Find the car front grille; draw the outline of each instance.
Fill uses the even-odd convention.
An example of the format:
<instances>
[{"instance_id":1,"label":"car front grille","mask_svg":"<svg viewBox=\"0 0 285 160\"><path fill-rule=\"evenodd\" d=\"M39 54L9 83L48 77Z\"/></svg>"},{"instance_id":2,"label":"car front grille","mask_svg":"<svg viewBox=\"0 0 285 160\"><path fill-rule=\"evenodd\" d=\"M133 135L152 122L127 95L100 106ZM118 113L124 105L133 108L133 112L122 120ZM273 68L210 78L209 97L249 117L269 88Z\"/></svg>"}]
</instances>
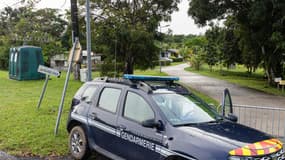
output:
<instances>
[{"instance_id":1,"label":"car front grille","mask_svg":"<svg viewBox=\"0 0 285 160\"><path fill-rule=\"evenodd\" d=\"M285 151L284 153L283 149L279 150L280 151L264 156L260 157L256 157L252 159L254 160L285 160Z\"/></svg>"}]
</instances>

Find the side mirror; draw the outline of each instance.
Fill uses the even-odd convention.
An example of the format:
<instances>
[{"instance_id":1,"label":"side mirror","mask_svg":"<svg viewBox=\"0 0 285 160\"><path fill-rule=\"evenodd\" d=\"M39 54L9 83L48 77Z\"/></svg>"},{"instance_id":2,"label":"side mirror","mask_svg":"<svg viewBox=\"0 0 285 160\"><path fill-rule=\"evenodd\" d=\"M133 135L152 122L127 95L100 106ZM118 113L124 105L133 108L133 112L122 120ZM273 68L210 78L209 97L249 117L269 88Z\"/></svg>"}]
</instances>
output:
<instances>
[{"instance_id":1,"label":"side mirror","mask_svg":"<svg viewBox=\"0 0 285 160\"><path fill-rule=\"evenodd\" d=\"M225 117L230 114L233 114L233 107L230 93L228 89L226 88L224 91L222 102L221 108L222 110L222 115Z\"/></svg>"},{"instance_id":2,"label":"side mirror","mask_svg":"<svg viewBox=\"0 0 285 160\"><path fill-rule=\"evenodd\" d=\"M230 113L226 116L226 120L227 119L233 122L237 122L238 121L238 117L235 115Z\"/></svg>"},{"instance_id":3,"label":"side mirror","mask_svg":"<svg viewBox=\"0 0 285 160\"><path fill-rule=\"evenodd\" d=\"M150 120L146 120L142 122L142 126L148 128L153 128L162 129L162 125L163 126L161 122L160 121L156 122L154 119L148 119Z\"/></svg>"}]
</instances>

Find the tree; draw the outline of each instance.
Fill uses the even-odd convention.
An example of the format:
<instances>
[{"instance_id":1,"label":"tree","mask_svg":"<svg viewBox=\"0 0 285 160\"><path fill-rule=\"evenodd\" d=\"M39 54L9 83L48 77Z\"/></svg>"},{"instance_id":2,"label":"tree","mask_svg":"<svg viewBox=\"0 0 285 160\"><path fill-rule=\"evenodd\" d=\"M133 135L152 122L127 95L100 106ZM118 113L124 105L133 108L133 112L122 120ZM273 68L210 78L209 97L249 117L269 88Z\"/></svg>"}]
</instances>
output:
<instances>
[{"instance_id":1,"label":"tree","mask_svg":"<svg viewBox=\"0 0 285 160\"><path fill-rule=\"evenodd\" d=\"M241 51L239 47L239 40L240 40L237 36L235 32L238 30L236 29L238 24L236 22L232 17L228 17L227 21L225 23L224 35L223 40L223 44L222 51L224 64L228 67L229 69L230 65L237 63L243 63L242 59L240 58L241 56Z\"/></svg>"},{"instance_id":2,"label":"tree","mask_svg":"<svg viewBox=\"0 0 285 160\"><path fill-rule=\"evenodd\" d=\"M189 3L190 7L188 13L190 15L195 18L195 22L201 25L205 25L212 20L218 18L225 18L234 17L238 25L238 29L237 30L241 33L239 39L239 46L243 53L244 54L254 55L258 55L258 57L261 57L264 63L264 68L268 77L268 82L272 84L274 76L280 76L281 64L280 60L280 56L284 51L277 41L284 41L280 39L280 38L275 39L282 29L282 23L284 27L284 18L285 14L284 10L285 2L283 1L267 0L245 1L239 1L217 0L210 1L206 0L193 0ZM243 57L249 57L247 55Z\"/></svg>"},{"instance_id":3,"label":"tree","mask_svg":"<svg viewBox=\"0 0 285 160\"><path fill-rule=\"evenodd\" d=\"M204 62L204 60L205 52L203 48L195 47L193 48L195 48L192 53L190 58L190 62L191 66L193 66L196 70L200 70L201 66Z\"/></svg>"},{"instance_id":4,"label":"tree","mask_svg":"<svg viewBox=\"0 0 285 160\"><path fill-rule=\"evenodd\" d=\"M210 71L212 71L212 66L213 66L219 62L222 64L222 53L221 53L223 42L223 31L220 27L212 25L211 29L207 30L205 34L205 36L207 40L207 44L205 48L206 55L205 53L204 57L204 61L209 65Z\"/></svg>"},{"instance_id":5,"label":"tree","mask_svg":"<svg viewBox=\"0 0 285 160\"><path fill-rule=\"evenodd\" d=\"M207 41L205 37L203 36L190 36L185 40L184 45L189 48L188 51L190 53L189 56L191 66L193 66L196 70L200 70L200 68L204 61L205 53L205 48L207 44Z\"/></svg>"},{"instance_id":6,"label":"tree","mask_svg":"<svg viewBox=\"0 0 285 160\"><path fill-rule=\"evenodd\" d=\"M104 51L109 59L113 59L115 55L113 51L117 50L117 59L121 62L125 63L125 73L133 74L134 66L138 68L145 69L149 67L153 67L155 63L154 63L158 58L159 50L154 44L156 38L159 22L163 20L170 20L170 16L172 12L178 9L177 5L180 0L168 0L160 1L152 0L148 1L140 0L125 0L109 1L93 0L92 6L95 12L92 16L94 18L96 27L96 33L94 36L96 37L95 44L105 49Z\"/></svg>"},{"instance_id":7,"label":"tree","mask_svg":"<svg viewBox=\"0 0 285 160\"><path fill-rule=\"evenodd\" d=\"M0 35L5 40L5 44L2 48L2 54L8 54L7 51L10 47L15 46L22 45L33 45L42 47L45 61L48 65L50 57L56 54L63 54L64 50L61 43L61 36L65 30L66 22L63 18L63 15L59 14L57 9L45 9L33 10L33 3L28 3L28 5L17 8L6 7L1 13L0 18L1 19L0 26ZM8 68L6 64L4 68ZM1 63L5 62L0 62Z\"/></svg>"}]
</instances>

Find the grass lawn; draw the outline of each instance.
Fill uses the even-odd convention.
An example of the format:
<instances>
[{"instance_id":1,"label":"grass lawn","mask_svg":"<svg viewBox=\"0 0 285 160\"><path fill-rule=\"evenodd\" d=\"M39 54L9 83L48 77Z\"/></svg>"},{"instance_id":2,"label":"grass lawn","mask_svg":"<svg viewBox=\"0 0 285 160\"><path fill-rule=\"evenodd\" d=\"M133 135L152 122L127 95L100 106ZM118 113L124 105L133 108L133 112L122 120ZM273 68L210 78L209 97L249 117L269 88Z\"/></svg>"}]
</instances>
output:
<instances>
[{"instance_id":1,"label":"grass lawn","mask_svg":"<svg viewBox=\"0 0 285 160\"><path fill-rule=\"evenodd\" d=\"M185 63L187 62L173 62L169 65L173 66Z\"/></svg>"},{"instance_id":2,"label":"grass lawn","mask_svg":"<svg viewBox=\"0 0 285 160\"><path fill-rule=\"evenodd\" d=\"M25 155L32 156L66 155L68 152L68 134L65 128L71 100L75 93L82 84L81 82L73 81L73 76L71 76L66 96L61 120L59 129L58 136L54 136L54 129L58 112L58 109L65 79L65 74L64 72L61 78L50 77L53 79L49 80L46 93L39 110L36 108L41 92L44 80L21 81L11 80L8 77L8 71L0 71L0 119L1 123L0 136L0 149L14 155L23 156ZM136 70L135 74L156 75L166 75L165 73L161 73L157 70L145 70L147 71ZM93 77L98 75L98 73L92 73Z\"/></svg>"},{"instance_id":3,"label":"grass lawn","mask_svg":"<svg viewBox=\"0 0 285 160\"><path fill-rule=\"evenodd\" d=\"M45 80L17 81L8 79L8 73L5 71L0 71L0 119L1 123L0 136L0 150L8 151L8 153L15 155L30 155L28 156L39 155L43 156L50 155L63 155L67 154L68 135L65 127L71 99L76 91L82 84L81 82L70 80L67 92L62 116L59 129L59 134L55 137L53 134L56 120L63 87L65 79L65 74L60 78L52 77L48 84L46 94L42 102L41 108L38 110L36 108L42 88ZM73 79L72 75L70 79Z\"/></svg>"},{"instance_id":4,"label":"grass lawn","mask_svg":"<svg viewBox=\"0 0 285 160\"><path fill-rule=\"evenodd\" d=\"M193 93L203 100L207 102L207 104L211 104L215 106L216 107L218 107L220 104L221 103L212 98L194 89L188 86L187 87L190 91L191 89L192 94Z\"/></svg>"},{"instance_id":5,"label":"grass lawn","mask_svg":"<svg viewBox=\"0 0 285 160\"><path fill-rule=\"evenodd\" d=\"M147 75L162 76L167 76L167 74L163 72L159 72L159 67L154 68L156 69L150 70L152 69L146 70L136 70L135 69L134 74L139 75Z\"/></svg>"},{"instance_id":6,"label":"grass lawn","mask_svg":"<svg viewBox=\"0 0 285 160\"><path fill-rule=\"evenodd\" d=\"M58 109L61 98L62 91L65 79L65 73L59 78L52 77L52 79L48 81L47 91L39 110L36 108L42 88L45 80L19 81L8 79L8 75L7 71L0 71L0 119L1 123L0 136L0 150L6 151L10 154L18 156L59 156L68 154L68 134L65 128L71 100L73 96L82 83L77 81L73 81L73 76L71 76L66 96L59 129L58 136L54 136L54 129L58 112ZM135 74L155 75L167 75L164 73L159 73L158 69L145 71L137 70L136 69ZM205 98L209 104L215 102L209 98L204 96L204 100ZM200 96L203 96L199 92L192 91ZM93 77L99 74L97 73L93 73Z\"/></svg>"},{"instance_id":7,"label":"grass lawn","mask_svg":"<svg viewBox=\"0 0 285 160\"><path fill-rule=\"evenodd\" d=\"M285 93L280 90L277 90L277 88L272 86L267 85L267 80L263 78L264 73L263 69L258 69L255 73L249 74L248 75L247 70L244 66L240 65L237 65L235 69L228 69L223 67L221 71L218 66L213 67L212 73L209 68L206 64L204 64L199 71L198 71L191 67L186 68L185 70L189 71L203 75L220 79L236 84L254 89L273 94L285 96Z\"/></svg>"}]
</instances>

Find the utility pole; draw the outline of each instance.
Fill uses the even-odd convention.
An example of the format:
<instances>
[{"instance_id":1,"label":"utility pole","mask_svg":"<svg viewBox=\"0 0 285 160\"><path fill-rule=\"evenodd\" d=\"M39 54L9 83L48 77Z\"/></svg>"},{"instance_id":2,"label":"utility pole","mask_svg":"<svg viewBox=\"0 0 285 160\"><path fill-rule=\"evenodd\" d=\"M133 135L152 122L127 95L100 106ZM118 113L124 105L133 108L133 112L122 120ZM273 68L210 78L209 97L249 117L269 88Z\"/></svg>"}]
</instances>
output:
<instances>
[{"instance_id":1,"label":"utility pole","mask_svg":"<svg viewBox=\"0 0 285 160\"><path fill-rule=\"evenodd\" d=\"M71 0L71 11L72 27L72 44L74 44L76 38L79 42L79 30L78 15L77 0ZM80 70L81 62L76 62L73 68L74 79L77 80L81 79L80 78Z\"/></svg>"},{"instance_id":2,"label":"utility pole","mask_svg":"<svg viewBox=\"0 0 285 160\"><path fill-rule=\"evenodd\" d=\"M77 38L79 37L79 33L78 18L78 13L77 4L77 0L71 0L71 12L72 28L72 45L75 41L76 36Z\"/></svg>"},{"instance_id":3,"label":"utility pole","mask_svg":"<svg viewBox=\"0 0 285 160\"><path fill-rule=\"evenodd\" d=\"M115 44L115 65L114 68L115 66L114 70L115 68L114 79L117 75L117 39L116 37Z\"/></svg>"},{"instance_id":4,"label":"utility pole","mask_svg":"<svg viewBox=\"0 0 285 160\"><path fill-rule=\"evenodd\" d=\"M162 40L161 38L160 45L160 51L158 59L159 58L160 74L161 72L162 66L160 58L161 58L161 54L163 50ZM170 26L171 25L167 25L163 26L159 25L160 33L162 36L162 28L165 28Z\"/></svg>"},{"instance_id":5,"label":"utility pole","mask_svg":"<svg viewBox=\"0 0 285 160\"><path fill-rule=\"evenodd\" d=\"M90 0L86 0L86 33L87 55L87 66L88 74L87 81L91 81L92 79L92 72L91 55L91 39L90 22Z\"/></svg>"}]
</instances>

